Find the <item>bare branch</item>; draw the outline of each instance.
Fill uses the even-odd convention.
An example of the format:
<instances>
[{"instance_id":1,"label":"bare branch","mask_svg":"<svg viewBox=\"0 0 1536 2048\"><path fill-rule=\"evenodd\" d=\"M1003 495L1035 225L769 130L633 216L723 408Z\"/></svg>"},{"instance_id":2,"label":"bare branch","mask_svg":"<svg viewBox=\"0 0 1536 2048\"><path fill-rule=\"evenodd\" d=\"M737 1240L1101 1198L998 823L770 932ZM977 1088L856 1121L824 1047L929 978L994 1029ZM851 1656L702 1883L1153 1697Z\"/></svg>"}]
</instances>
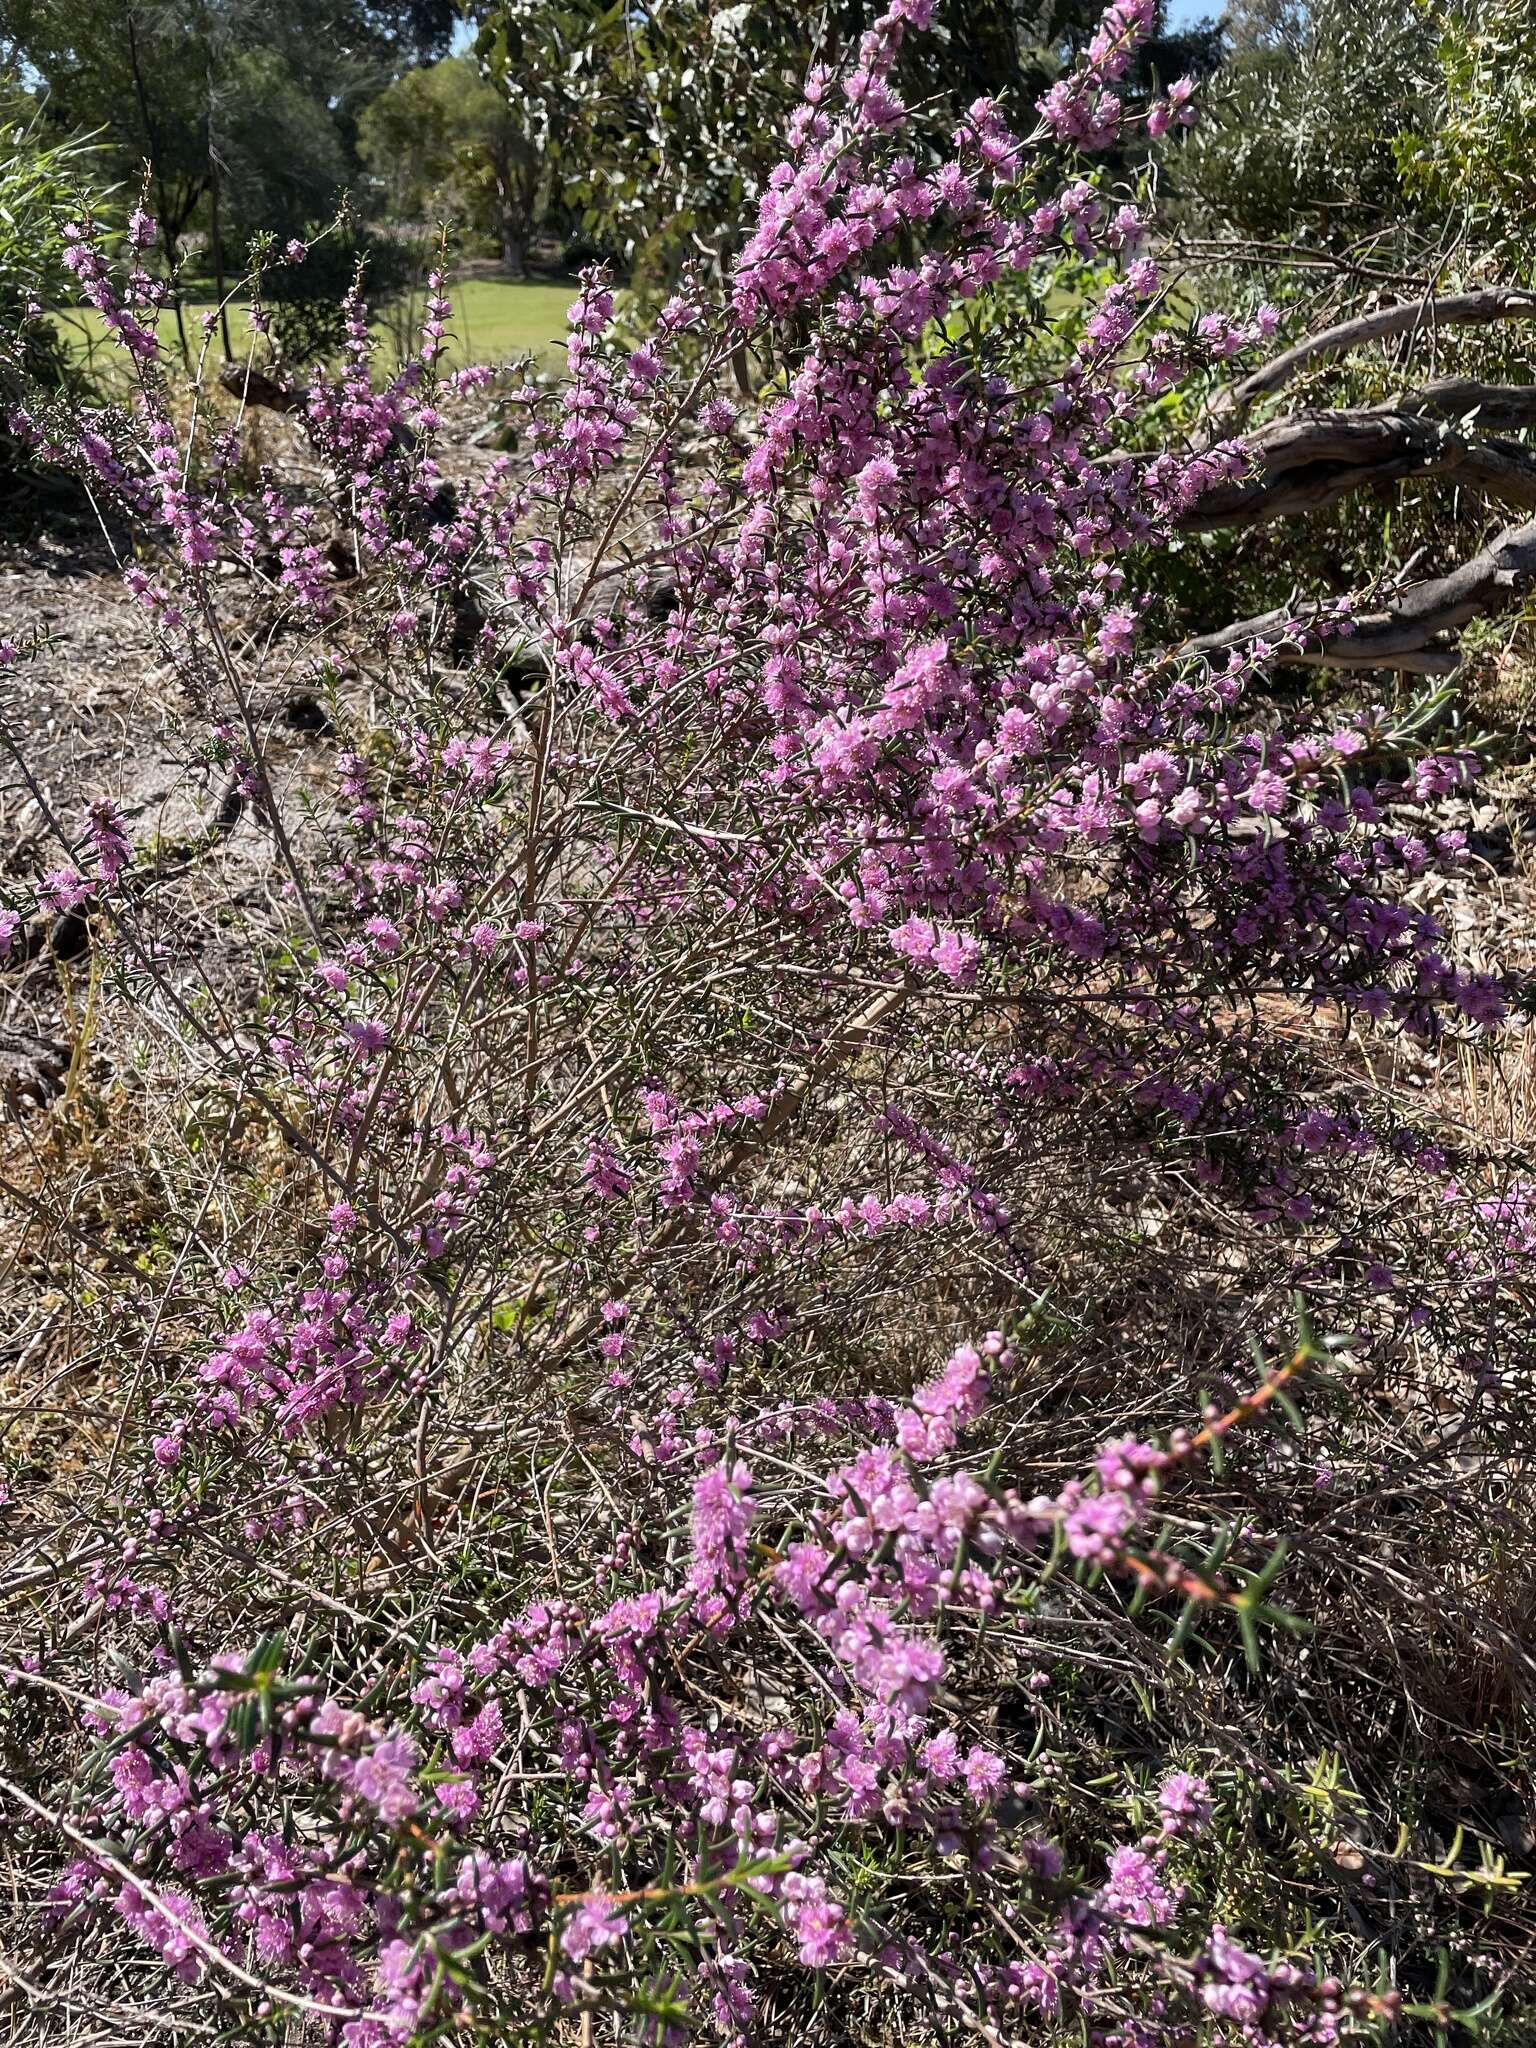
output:
<instances>
[{"instance_id":1,"label":"bare branch","mask_svg":"<svg viewBox=\"0 0 1536 2048\"><path fill-rule=\"evenodd\" d=\"M1432 383L1398 401L1397 410L1409 413L1427 413L1464 424L1474 422L1480 430L1515 429L1536 425L1536 386L1487 384L1471 378L1446 378Z\"/></svg>"},{"instance_id":2,"label":"bare branch","mask_svg":"<svg viewBox=\"0 0 1536 2048\"><path fill-rule=\"evenodd\" d=\"M1258 399L1280 389L1309 362L1320 355L1338 353L1358 345L1449 326L1482 325L1508 319L1536 318L1536 292L1507 288L1491 288L1439 298L1429 297L1381 307L1311 335L1238 384L1217 409L1224 411L1245 409Z\"/></svg>"},{"instance_id":3,"label":"bare branch","mask_svg":"<svg viewBox=\"0 0 1536 2048\"><path fill-rule=\"evenodd\" d=\"M1505 610L1536 584L1536 520L1507 528L1480 553L1443 576L1408 585L1384 608L1358 617L1353 633L1326 632L1302 644L1296 636L1293 610L1281 610L1243 621L1188 642L1185 652L1216 653L1267 637L1289 643L1292 659L1311 665L1354 668L1395 668L1434 674L1450 673L1459 665L1460 650L1441 636L1453 635L1473 619Z\"/></svg>"},{"instance_id":4,"label":"bare branch","mask_svg":"<svg viewBox=\"0 0 1536 2048\"><path fill-rule=\"evenodd\" d=\"M1257 467L1250 477L1215 487L1179 518L1180 527L1191 532L1247 526L1319 510L1354 490L1413 477L1451 476L1490 497L1524 509L1536 510L1536 455L1518 442L1494 438L1472 442L1448 426L1396 408L1306 411L1267 424L1248 439Z\"/></svg>"},{"instance_id":5,"label":"bare branch","mask_svg":"<svg viewBox=\"0 0 1536 2048\"><path fill-rule=\"evenodd\" d=\"M1487 496L1514 505L1536 510L1536 453L1521 443L1502 437L1491 437L1487 440L1470 444L1455 472L1459 481L1475 486Z\"/></svg>"}]
</instances>

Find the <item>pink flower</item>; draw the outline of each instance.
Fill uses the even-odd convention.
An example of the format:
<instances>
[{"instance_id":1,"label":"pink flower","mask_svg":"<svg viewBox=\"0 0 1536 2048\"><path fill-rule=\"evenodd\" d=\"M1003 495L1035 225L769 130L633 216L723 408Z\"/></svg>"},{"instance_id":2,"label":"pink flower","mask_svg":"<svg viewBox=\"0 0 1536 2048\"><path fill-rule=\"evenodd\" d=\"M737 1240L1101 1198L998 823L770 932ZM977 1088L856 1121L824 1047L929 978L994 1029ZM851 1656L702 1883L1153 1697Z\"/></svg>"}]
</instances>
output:
<instances>
[{"instance_id":1,"label":"pink flower","mask_svg":"<svg viewBox=\"0 0 1536 2048\"><path fill-rule=\"evenodd\" d=\"M595 1892L579 1903L561 1931L560 1944L562 1952L572 1961L580 1963L590 1955L622 1940L629 1926L628 1916L603 1892Z\"/></svg>"},{"instance_id":2,"label":"pink flower","mask_svg":"<svg viewBox=\"0 0 1536 2048\"><path fill-rule=\"evenodd\" d=\"M46 908L61 914L75 911L89 901L94 892L94 883L82 877L74 868L66 866L54 870L45 875L38 889L39 902Z\"/></svg>"},{"instance_id":3,"label":"pink flower","mask_svg":"<svg viewBox=\"0 0 1536 2048\"><path fill-rule=\"evenodd\" d=\"M1159 1790L1158 1803L1164 1834L1193 1835L1203 1830L1211 1817L1214 1808L1205 1779L1184 1772L1175 1772L1166 1778Z\"/></svg>"}]
</instances>

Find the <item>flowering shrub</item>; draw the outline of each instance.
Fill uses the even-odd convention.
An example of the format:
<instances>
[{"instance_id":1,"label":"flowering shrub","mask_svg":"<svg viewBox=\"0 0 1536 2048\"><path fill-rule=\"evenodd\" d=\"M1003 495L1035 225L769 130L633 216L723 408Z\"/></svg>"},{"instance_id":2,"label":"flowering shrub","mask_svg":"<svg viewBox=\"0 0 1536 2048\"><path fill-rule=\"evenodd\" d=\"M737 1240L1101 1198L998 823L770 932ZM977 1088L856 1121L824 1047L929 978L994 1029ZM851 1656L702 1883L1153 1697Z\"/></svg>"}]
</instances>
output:
<instances>
[{"instance_id":1,"label":"flowering shrub","mask_svg":"<svg viewBox=\"0 0 1536 2048\"><path fill-rule=\"evenodd\" d=\"M453 2036L744 2040L972 2031L1002 2042L1085 2021L1100 2041L1328 2042L1397 2013L1393 1985L1350 1988L1322 1957L1258 1954L1194 1877L1220 1788L1177 1756L1075 1804L1040 1760L1063 1614L1098 1611L1263 1659L1285 1532L1250 1498L1229 1518L1212 1461L1307 1455L1270 1424L1301 1394L1348 1412L1344 1370L1436 1372L1494 1404L1504 1384L1490 1334L1527 1249L1520 1187L1483 1200L1426 1131L1310 1064L1298 1025L1312 1009L1429 1041L1497 1026L1507 991L1456 953L1409 888L1462 851L1447 807L1476 764L1459 751L1413 756L1385 716L1279 721L1262 692L1274 645L1211 661L1150 644L1137 568L1194 496L1243 469L1239 446L1132 461L1116 437L1184 369L1262 338L1219 315L1167 331L1141 219L1055 165L1058 143L1103 147L1127 117L1115 94L1151 0L1112 5L1078 75L1053 87L1030 137L978 102L936 166L907 155L890 66L926 0L892 0L845 78L814 77L723 303L689 288L628 348L596 275L572 308L568 380L509 394L521 449L456 482L439 463L448 410L488 376L439 372L448 308L436 285L416 360L377 385L362 305L348 304L346 360L296 396L328 508L279 481L238 491L236 427L178 435L138 272L119 285L87 229L71 262L137 368L131 405L85 416L39 403L19 424L157 542L124 568L185 694L187 738L269 842L275 891L236 927L258 959L215 960L110 801L54 825L60 858L6 914L5 946L48 915L81 914L125 1012L174 1044L205 1187L172 1258L106 1312L144 1423L83 1512L48 1525L63 1618L9 1680L79 1712L57 1773L10 1789L57 1854L45 1909L52 1943L115 1942L219 2026L372 2048ZM1051 388L1017 389L964 348L915 350L962 304L1065 240L1122 264ZM1178 1200L1220 1219L1162 1266L1230 1297L1174 1371L1194 1311L1153 1293L1113 1338L1122 1422L1041 1395L1042 1361L1092 1348L1107 1262L1160 1234ZM302 792L273 750L273 688L321 692L338 742ZM1288 1334L1297 1287L1353 1348ZM231 626L229 583L263 594L263 622ZM748 406L735 377L747 350L767 380Z\"/></svg>"}]
</instances>

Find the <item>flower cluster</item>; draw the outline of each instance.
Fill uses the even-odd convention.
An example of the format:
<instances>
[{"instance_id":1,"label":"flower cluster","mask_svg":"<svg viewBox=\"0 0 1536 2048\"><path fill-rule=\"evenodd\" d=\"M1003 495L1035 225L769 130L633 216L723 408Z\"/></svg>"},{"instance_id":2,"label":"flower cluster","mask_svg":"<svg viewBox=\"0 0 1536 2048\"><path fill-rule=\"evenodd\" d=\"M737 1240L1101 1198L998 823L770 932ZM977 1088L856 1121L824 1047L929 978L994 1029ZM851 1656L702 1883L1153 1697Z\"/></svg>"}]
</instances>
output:
<instances>
[{"instance_id":1,"label":"flower cluster","mask_svg":"<svg viewBox=\"0 0 1536 2048\"><path fill-rule=\"evenodd\" d=\"M1015 1363L996 1335L962 1348L889 1419L889 1440L831 1472L809 1533L771 1570L748 1554L755 1482L744 1461L706 1463L693 1487L692 1556L686 1570L596 1611L535 1604L467 1648L436 1647L411 1695L419 1736L381 1725L325 1696L316 1679L284 1671L280 1636L196 1671L163 1641L160 1674L108 1692L86 1717L102 1741L96 1827L134 1840L133 1869L88 1849L53 1887L52 1916L73 1925L109 1909L191 1984L244 1970L248 1957L338 2018L347 2048L405 2040L475 2003L454 1959L484 1952L519 2003L582 2004L585 1984L568 1967L635 1937L683 1896L704 1895L722 1931L750 1904L773 1912L798 1963L808 1971L888 1958L888 1944L837 1891L827 1848L840 1830L885 1826L963 1863L977 1884L1009 1868L1007 1802L1028 1804L1034 1790L993 1746L965 1738L935 1697L951 1670L936 1624L1005 1611L1026 1588L1043 1535L1078 1512L1079 1487L1025 1506L970 1473L929 1469L983 1409L987 1374ZM1072 1896L1059 1846L1033 1832L1018 1847L1056 1930L1030 1973L981 1968L982 2011L999 2021L1019 1995L1053 2006L1068 1994L1091 2003L1118 1930L1172 1927L1183 1900L1159 1840L1115 1848L1100 1884ZM715 1654L752 1657L761 1634L799 1624L847 1676L846 1703L833 1715L784 1709L766 1725L717 1708L707 1729L659 1659L674 1630L703 1621ZM565 1817L518 1796L488 1815L481 1790L516 1755L524 1769L546 1756L581 1797L580 1825L597 1849L627 1859L669 1839L690 1845L675 1878L637 1891L561 1890L554 1876ZM1204 2002L1250 1985L1243 2016L1258 2022L1272 1998L1306 1996L1306 1974L1269 1971L1212 1927L1201 1968ZM1165 1840L1199 1833L1213 1810L1204 1781L1175 1772L1157 1794ZM1121 1443L1099 1459L1102 1495L1119 1499L1142 1484L1150 1456ZM907 1935L900 1961L959 1992L956 1959ZM731 1965L733 2030L754 2008L754 1971L740 1955ZM833 1830L819 1847L801 1831L810 1810ZM544 1942L553 1928L562 1967L546 1973ZM509 1711L516 1696L523 1726L514 1743Z\"/></svg>"}]
</instances>

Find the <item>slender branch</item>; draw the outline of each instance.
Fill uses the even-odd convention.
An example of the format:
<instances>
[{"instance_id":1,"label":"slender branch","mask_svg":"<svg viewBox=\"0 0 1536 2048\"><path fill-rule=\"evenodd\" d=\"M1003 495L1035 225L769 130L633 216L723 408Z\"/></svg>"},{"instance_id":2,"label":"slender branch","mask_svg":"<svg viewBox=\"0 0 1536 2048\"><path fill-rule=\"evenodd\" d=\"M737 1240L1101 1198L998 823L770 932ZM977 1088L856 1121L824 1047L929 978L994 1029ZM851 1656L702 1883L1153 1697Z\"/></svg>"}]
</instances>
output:
<instances>
[{"instance_id":1,"label":"slender branch","mask_svg":"<svg viewBox=\"0 0 1536 2048\"><path fill-rule=\"evenodd\" d=\"M1323 354L1337 354L1355 346L1449 326L1483 325L1509 319L1536 319L1536 292L1507 288L1489 288L1440 298L1429 297L1378 308L1327 328L1305 339L1238 384L1221 403L1219 411L1244 410L1260 398L1281 389L1308 363Z\"/></svg>"},{"instance_id":2,"label":"slender branch","mask_svg":"<svg viewBox=\"0 0 1536 2048\"><path fill-rule=\"evenodd\" d=\"M263 1997L290 2009L324 2018L355 2020L364 2016L361 2008L335 2005L289 1991L244 1969L205 1935L200 1927L178 1913L173 1905L107 1847L72 1825L64 1816L45 1807L11 1779L0 1776L0 1791L79 1849L96 1864L111 1870L161 1919L216 1970Z\"/></svg>"}]
</instances>

